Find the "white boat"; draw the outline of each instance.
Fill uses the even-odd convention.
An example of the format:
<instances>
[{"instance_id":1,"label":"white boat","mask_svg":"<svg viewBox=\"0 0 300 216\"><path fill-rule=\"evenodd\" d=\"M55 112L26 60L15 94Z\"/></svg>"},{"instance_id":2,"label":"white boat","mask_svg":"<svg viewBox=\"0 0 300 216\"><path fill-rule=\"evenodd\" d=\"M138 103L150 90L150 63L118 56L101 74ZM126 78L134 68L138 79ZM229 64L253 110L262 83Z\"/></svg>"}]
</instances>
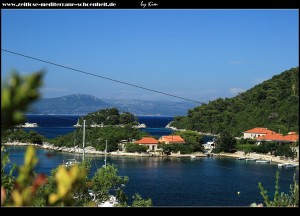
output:
<instances>
[{"instance_id":1,"label":"white boat","mask_svg":"<svg viewBox=\"0 0 300 216\"><path fill-rule=\"evenodd\" d=\"M256 160L256 163L270 163L270 160Z\"/></svg>"},{"instance_id":2,"label":"white boat","mask_svg":"<svg viewBox=\"0 0 300 216\"><path fill-rule=\"evenodd\" d=\"M23 127L27 128L38 127L37 123L32 123L26 122L26 123L22 125L23 124L16 126L19 127Z\"/></svg>"},{"instance_id":3,"label":"white boat","mask_svg":"<svg viewBox=\"0 0 300 216\"><path fill-rule=\"evenodd\" d=\"M63 164L63 165L68 167L76 164L79 164L78 160L77 162L76 159L68 159L70 160L66 160L68 161Z\"/></svg>"},{"instance_id":4,"label":"white boat","mask_svg":"<svg viewBox=\"0 0 300 216\"><path fill-rule=\"evenodd\" d=\"M196 156L195 155L191 155L190 158L192 159L196 159Z\"/></svg>"},{"instance_id":5,"label":"white boat","mask_svg":"<svg viewBox=\"0 0 300 216\"><path fill-rule=\"evenodd\" d=\"M109 199L106 201L99 204L98 207L113 207L118 204L118 202L115 196L111 195L110 195Z\"/></svg>"},{"instance_id":6,"label":"white boat","mask_svg":"<svg viewBox=\"0 0 300 216\"><path fill-rule=\"evenodd\" d=\"M283 164L279 163L278 166L279 167L285 167L285 164Z\"/></svg>"},{"instance_id":7,"label":"white boat","mask_svg":"<svg viewBox=\"0 0 300 216\"><path fill-rule=\"evenodd\" d=\"M256 159L252 158L246 158L246 161L256 161Z\"/></svg>"},{"instance_id":8,"label":"white boat","mask_svg":"<svg viewBox=\"0 0 300 216\"><path fill-rule=\"evenodd\" d=\"M245 157L240 157L236 160L245 160L247 158Z\"/></svg>"},{"instance_id":9,"label":"white boat","mask_svg":"<svg viewBox=\"0 0 300 216\"><path fill-rule=\"evenodd\" d=\"M284 167L287 168L294 168L298 166L294 164L287 163L287 165L286 163Z\"/></svg>"}]
</instances>

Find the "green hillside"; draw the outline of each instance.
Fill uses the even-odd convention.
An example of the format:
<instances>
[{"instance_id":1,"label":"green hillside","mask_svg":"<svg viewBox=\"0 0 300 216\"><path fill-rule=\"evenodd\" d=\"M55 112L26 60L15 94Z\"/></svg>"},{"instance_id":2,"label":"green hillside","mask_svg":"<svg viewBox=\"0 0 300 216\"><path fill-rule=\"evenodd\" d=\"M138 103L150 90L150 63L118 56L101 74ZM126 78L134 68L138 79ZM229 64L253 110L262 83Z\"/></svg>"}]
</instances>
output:
<instances>
[{"instance_id":1,"label":"green hillside","mask_svg":"<svg viewBox=\"0 0 300 216\"><path fill-rule=\"evenodd\" d=\"M232 133L232 135L241 136L243 131L256 127L266 127L277 132L286 133L290 131L294 131L299 132L299 67L297 67L283 72L283 73L274 76L270 79L232 98L218 99L202 105L188 111L188 115L185 117L181 116L175 117L175 121L170 125L182 129L187 129L216 134L226 130Z\"/></svg>"}]
</instances>

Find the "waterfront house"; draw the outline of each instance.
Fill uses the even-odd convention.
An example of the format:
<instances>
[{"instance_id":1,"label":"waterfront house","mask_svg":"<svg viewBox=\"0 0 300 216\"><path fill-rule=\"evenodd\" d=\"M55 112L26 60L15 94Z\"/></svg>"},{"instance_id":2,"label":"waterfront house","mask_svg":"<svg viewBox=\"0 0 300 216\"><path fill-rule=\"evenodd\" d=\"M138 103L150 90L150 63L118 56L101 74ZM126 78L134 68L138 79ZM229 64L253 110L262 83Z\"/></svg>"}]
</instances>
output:
<instances>
[{"instance_id":1,"label":"waterfront house","mask_svg":"<svg viewBox=\"0 0 300 216\"><path fill-rule=\"evenodd\" d=\"M204 144L201 145L205 148L203 149L206 150L210 151L215 148L215 145L213 141L209 141L211 142L208 142Z\"/></svg>"},{"instance_id":2,"label":"waterfront house","mask_svg":"<svg viewBox=\"0 0 300 216\"><path fill-rule=\"evenodd\" d=\"M135 143L140 145L144 145L148 146L148 150L151 151L155 151L157 150L158 140L155 139L151 137L143 137L142 139L135 141Z\"/></svg>"},{"instance_id":3,"label":"waterfront house","mask_svg":"<svg viewBox=\"0 0 300 216\"><path fill-rule=\"evenodd\" d=\"M177 135L170 135L168 136L163 136L157 141L167 144L184 144L185 142L185 141L181 136Z\"/></svg>"},{"instance_id":4,"label":"waterfront house","mask_svg":"<svg viewBox=\"0 0 300 216\"><path fill-rule=\"evenodd\" d=\"M269 128L256 127L258 128L253 128L242 133L244 133L243 139L244 138L249 138L253 139L257 137L269 134L275 134L275 132L271 130L267 129Z\"/></svg>"},{"instance_id":5,"label":"waterfront house","mask_svg":"<svg viewBox=\"0 0 300 216\"><path fill-rule=\"evenodd\" d=\"M256 138L255 139L260 142L261 141L266 141L282 143L293 143L299 140L299 135L295 132L290 132L285 136L284 136L281 134L275 133L271 134L267 134L260 136Z\"/></svg>"},{"instance_id":6,"label":"waterfront house","mask_svg":"<svg viewBox=\"0 0 300 216\"><path fill-rule=\"evenodd\" d=\"M299 135L295 132L289 132L288 135L284 136L285 140L287 140L293 142L297 142L299 139Z\"/></svg>"}]
</instances>

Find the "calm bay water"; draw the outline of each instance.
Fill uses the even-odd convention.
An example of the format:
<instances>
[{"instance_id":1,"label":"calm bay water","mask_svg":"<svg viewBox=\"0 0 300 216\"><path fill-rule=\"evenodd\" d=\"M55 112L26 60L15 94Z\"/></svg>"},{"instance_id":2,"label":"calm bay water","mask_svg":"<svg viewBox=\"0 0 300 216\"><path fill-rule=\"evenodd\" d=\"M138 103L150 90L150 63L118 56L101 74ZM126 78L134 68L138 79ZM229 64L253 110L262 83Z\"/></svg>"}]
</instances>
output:
<instances>
[{"instance_id":1,"label":"calm bay water","mask_svg":"<svg viewBox=\"0 0 300 216\"><path fill-rule=\"evenodd\" d=\"M124 189L129 198L137 192L145 198L151 198L154 206L248 206L254 202L263 202L258 186L258 182L262 182L263 186L268 192L270 199L274 197L275 175L278 169L280 173L280 191L289 192L289 186L293 181L293 175L296 174L297 182L299 179L299 168L286 169L278 168L276 164L258 164L248 161L241 161L230 158L199 158L195 159L185 158L160 158L152 157L148 158L140 157L108 157L107 162L117 166L119 170L119 175L125 176L129 176L129 182ZM71 132L75 129L72 126L76 123L79 116L29 115L27 121L36 123L40 126L33 129L45 136L51 138ZM59 165L68 159L75 158L81 161L81 155L77 155L40 149L36 149L39 160L36 170L37 173L44 173L49 175L51 170ZM170 134L173 131L164 127L174 118L170 117L138 117L140 123L144 123L148 126L143 130L157 137ZM25 147L19 147L13 146L7 148L11 162L19 165L23 163L24 157ZM104 156L92 156L92 167L89 175L93 176L94 172L104 164ZM207 142L212 137L206 137ZM236 194L240 190L240 195Z\"/></svg>"},{"instance_id":2,"label":"calm bay water","mask_svg":"<svg viewBox=\"0 0 300 216\"><path fill-rule=\"evenodd\" d=\"M258 186L258 182L262 182L263 185L268 192L270 199L274 197L275 174L278 169L280 173L280 191L289 192L289 186L293 181L293 176L296 172L296 179L299 180L299 168L286 169L278 168L276 164L258 164L248 161L241 161L230 158L202 158L192 159L188 158L124 157L108 157L107 162L117 166L119 170L119 175L130 177L125 189L126 194L130 197L136 192L140 193L144 198L151 198L154 206L248 206L253 202L263 202ZM81 160L81 155L77 155L37 149L37 153L39 160L36 170L37 173L41 173L50 174L50 171L67 159L74 158ZM23 163L25 147L7 147L11 162L19 165ZM90 176L99 168L104 164L104 156L93 156ZM240 191L240 195L237 195L237 191Z\"/></svg>"},{"instance_id":3,"label":"calm bay water","mask_svg":"<svg viewBox=\"0 0 300 216\"><path fill-rule=\"evenodd\" d=\"M73 125L77 124L77 119L82 116L68 115L27 115L27 121L31 123L37 123L39 127L35 128L25 128L25 130L33 130L48 138L52 138L72 132L76 129ZM172 133L172 130L164 127L170 122L173 121L174 117L146 116L139 116L138 119L139 123L144 123L148 127L140 130L147 132L153 136L159 137L163 135L168 135Z\"/></svg>"}]
</instances>

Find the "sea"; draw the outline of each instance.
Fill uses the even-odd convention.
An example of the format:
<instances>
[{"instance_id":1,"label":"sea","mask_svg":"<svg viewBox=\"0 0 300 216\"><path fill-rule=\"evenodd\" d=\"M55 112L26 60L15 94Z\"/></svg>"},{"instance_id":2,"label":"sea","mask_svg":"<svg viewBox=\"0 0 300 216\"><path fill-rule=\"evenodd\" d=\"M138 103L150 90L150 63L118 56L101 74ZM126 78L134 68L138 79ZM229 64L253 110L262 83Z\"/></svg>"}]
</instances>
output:
<instances>
[{"instance_id":1,"label":"sea","mask_svg":"<svg viewBox=\"0 0 300 216\"><path fill-rule=\"evenodd\" d=\"M48 138L52 139L52 138L72 132L76 129L73 125L77 124L77 120L82 116L74 115L26 115L28 122L33 123L37 123L39 127L35 128L27 128L24 130L33 130ZM157 138L162 136L171 134L174 131L165 127L167 124L174 120L174 117L156 116L137 116L138 121L140 124L144 124L148 127L139 129L146 132L153 136L157 137Z\"/></svg>"},{"instance_id":2,"label":"sea","mask_svg":"<svg viewBox=\"0 0 300 216\"><path fill-rule=\"evenodd\" d=\"M129 181L124 188L130 203L134 194L138 193L144 198L152 198L153 206L162 207L231 207L250 206L252 202L263 203L263 199L257 182L261 182L263 186L268 193L270 199L273 200L275 188L275 175L278 170L280 175L279 183L280 187L278 191L288 193L293 182L294 175L299 182L299 168L278 168L277 164L273 163L269 164L258 164L253 161L246 161L223 157L185 158L137 157L113 156L107 158L107 162L116 165L119 171L119 175L129 177ZM49 138L68 133L75 129L71 126L77 123L78 116L30 115L27 121L36 123L41 127L35 128L31 128ZM35 170L36 173L43 173L49 175L51 170L59 165L68 159L75 158L80 161L83 156L68 153L56 152L51 150L37 149L37 153L39 160ZM168 135L173 131L164 127L174 118L170 117L148 117L143 116L138 118L140 123L144 123L149 127L142 129L154 136ZM14 163L21 165L24 159L25 147L15 146L10 146L6 148L11 162L10 166ZM92 167L89 176L92 177L97 169L102 167L104 160L104 156L85 156L90 158ZM211 140L211 137L206 137L207 141Z\"/></svg>"}]
</instances>

